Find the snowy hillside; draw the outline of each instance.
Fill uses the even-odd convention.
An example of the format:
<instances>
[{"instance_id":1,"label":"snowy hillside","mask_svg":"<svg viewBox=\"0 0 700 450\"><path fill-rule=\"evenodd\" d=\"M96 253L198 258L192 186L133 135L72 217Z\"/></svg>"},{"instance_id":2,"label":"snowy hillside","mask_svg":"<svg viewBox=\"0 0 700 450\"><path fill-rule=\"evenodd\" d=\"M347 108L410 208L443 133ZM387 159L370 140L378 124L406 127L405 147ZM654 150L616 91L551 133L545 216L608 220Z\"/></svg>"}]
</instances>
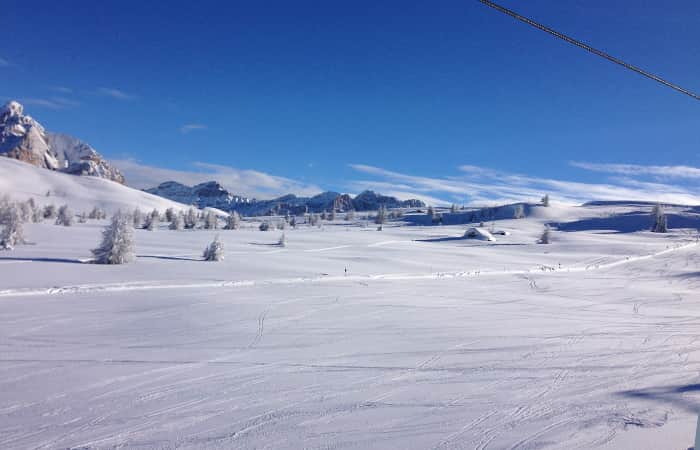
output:
<instances>
[{"instance_id":1,"label":"snowy hillside","mask_svg":"<svg viewBox=\"0 0 700 450\"><path fill-rule=\"evenodd\" d=\"M170 231L165 223L153 231L135 230L136 262L118 266L82 264L99 241L105 222L98 220L63 228L48 221L24 226L29 243L0 254L0 448L169 448L202 449L258 448L437 449L465 448L560 449L686 449L692 445L699 404L692 396L700 369L700 294L697 218L692 208L678 207L667 209L693 226L656 234L648 231L651 205L545 206L525 218L496 220L486 225L495 241L465 238L466 225L408 226L400 219L389 221L380 232L359 212L356 220L323 221L319 227L306 224L284 230L287 245L279 245L282 230L258 231L259 220L245 219L238 230ZM98 197L127 202L154 201L151 196L102 180L51 173L13 161L0 161L2 188L15 184L32 194L47 189L75 192L86 205ZM203 262L202 251L219 234L226 258L220 262ZM552 230L551 245L537 244L545 224L559 221L569 226ZM642 231L615 230L619 218L629 216Z\"/></svg>"},{"instance_id":2,"label":"snowy hillside","mask_svg":"<svg viewBox=\"0 0 700 450\"><path fill-rule=\"evenodd\" d=\"M111 212L121 209L133 210L136 206L146 211L155 208L162 211L169 207L182 208L187 206L142 191L130 188L119 183L96 177L81 177L54 171L47 170L16 160L8 158L0 158L0 195L8 194L13 200L23 201L31 197L40 205L52 204L56 205L67 204L75 211L89 211L96 206Z\"/></svg>"}]
</instances>

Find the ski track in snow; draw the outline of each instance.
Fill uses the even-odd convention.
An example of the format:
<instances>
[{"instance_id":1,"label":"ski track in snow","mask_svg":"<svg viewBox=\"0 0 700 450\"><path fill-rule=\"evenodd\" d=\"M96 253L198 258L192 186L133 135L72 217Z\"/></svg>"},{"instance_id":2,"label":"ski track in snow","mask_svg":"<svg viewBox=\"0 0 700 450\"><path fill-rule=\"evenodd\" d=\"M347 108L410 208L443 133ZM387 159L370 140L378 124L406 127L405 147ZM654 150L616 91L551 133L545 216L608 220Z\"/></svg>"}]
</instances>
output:
<instances>
[{"instance_id":1,"label":"ski track in snow","mask_svg":"<svg viewBox=\"0 0 700 450\"><path fill-rule=\"evenodd\" d=\"M159 282L155 281L147 282L96 284L92 284L56 287L37 289L10 289L0 290L0 297L31 296L73 294L146 290L180 289L221 288L279 285L288 285L304 283L334 283L346 281L352 281L359 282L377 280L434 280L460 278L520 275L525 276L536 274L569 273L584 272L611 268L635 262L646 260L673 252L697 246L697 241L682 245L678 245L647 255L628 256L613 262L589 263L583 266L564 267L560 268L552 266L543 265L527 270L483 271L479 270L429 273L430 274L393 273L366 275L328 276L284 278L261 280L241 280L185 283ZM532 288L536 288L536 282L530 278L526 278ZM265 253L276 253L284 250L277 250ZM321 251L329 249L320 249L314 251Z\"/></svg>"}]
</instances>

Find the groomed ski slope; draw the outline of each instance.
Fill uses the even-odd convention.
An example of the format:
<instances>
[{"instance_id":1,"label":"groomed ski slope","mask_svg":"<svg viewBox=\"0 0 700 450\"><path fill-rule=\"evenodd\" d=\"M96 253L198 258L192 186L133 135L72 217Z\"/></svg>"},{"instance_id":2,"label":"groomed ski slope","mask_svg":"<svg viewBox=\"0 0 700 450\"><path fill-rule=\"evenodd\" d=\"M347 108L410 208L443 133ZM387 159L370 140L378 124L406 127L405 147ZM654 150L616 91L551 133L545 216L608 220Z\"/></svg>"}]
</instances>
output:
<instances>
[{"instance_id":1,"label":"groomed ski slope","mask_svg":"<svg viewBox=\"0 0 700 450\"><path fill-rule=\"evenodd\" d=\"M218 231L226 246L225 262L200 262L201 252L217 231L136 231L138 262L116 267L80 263L97 243L103 223L93 221L67 228L44 224L26 226L31 244L0 254L0 449L110 448L227 448L532 449L536 448L683 449L693 446L696 418L694 393L700 366L698 334L700 323L700 250L694 230L676 230L672 233L553 232L553 245L534 244L550 216L606 216L605 207L540 211L527 219L498 221L495 226L512 233L493 242L460 239L466 227L375 227L340 221L317 228L286 229L287 247L276 246L280 231L260 232L248 221L240 231Z\"/></svg>"}]
</instances>

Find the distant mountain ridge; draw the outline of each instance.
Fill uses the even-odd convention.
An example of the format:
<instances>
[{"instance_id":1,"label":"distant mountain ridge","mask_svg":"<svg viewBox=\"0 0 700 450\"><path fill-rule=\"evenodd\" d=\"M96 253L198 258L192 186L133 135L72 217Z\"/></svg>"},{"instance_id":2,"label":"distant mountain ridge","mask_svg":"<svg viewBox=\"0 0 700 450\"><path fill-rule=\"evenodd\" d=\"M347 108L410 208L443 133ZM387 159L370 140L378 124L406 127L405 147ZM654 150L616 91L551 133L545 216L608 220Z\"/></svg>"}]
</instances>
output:
<instances>
[{"instance_id":1,"label":"distant mountain ridge","mask_svg":"<svg viewBox=\"0 0 700 450\"><path fill-rule=\"evenodd\" d=\"M24 108L19 102L11 101L0 108L0 156L17 159L42 168L73 174L99 177L125 184L125 178L119 170L111 166L94 148L72 136L47 132L42 125L30 116L24 114Z\"/></svg>"},{"instance_id":2,"label":"distant mountain ridge","mask_svg":"<svg viewBox=\"0 0 700 450\"><path fill-rule=\"evenodd\" d=\"M403 201L389 196L384 196L368 190L361 193L354 198L349 195L331 191L324 192L312 197L298 197L292 194L285 195L271 200L258 200L230 193L220 183L213 181L202 183L191 187L174 181L167 181L154 188L147 189L143 191L175 201L196 206L200 208L212 207L226 211L237 211L245 215L292 214L298 214L306 212L341 211L347 211L351 210L364 211L376 210L381 206L388 208L409 208L426 207L422 200L412 199Z\"/></svg>"}]
</instances>

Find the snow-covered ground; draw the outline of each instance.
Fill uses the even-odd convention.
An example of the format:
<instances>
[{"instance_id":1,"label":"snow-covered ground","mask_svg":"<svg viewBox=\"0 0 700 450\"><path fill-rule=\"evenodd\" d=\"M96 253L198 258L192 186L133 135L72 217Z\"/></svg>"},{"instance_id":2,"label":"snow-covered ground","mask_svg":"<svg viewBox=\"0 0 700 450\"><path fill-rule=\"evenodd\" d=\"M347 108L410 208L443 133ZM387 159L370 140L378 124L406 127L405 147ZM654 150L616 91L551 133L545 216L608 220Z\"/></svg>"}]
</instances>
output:
<instances>
[{"instance_id":1,"label":"snow-covered ground","mask_svg":"<svg viewBox=\"0 0 700 450\"><path fill-rule=\"evenodd\" d=\"M695 231L675 230L671 233L588 231L553 232L551 245L535 245L546 220L610 217L610 206L580 208L537 209L529 219L496 221L495 229L511 232L493 242L461 239L465 226L426 227L386 225L383 230L340 221L317 228L286 229L287 246L277 246L281 231L259 232L255 223L245 222L242 230L218 232L227 248L225 262L202 262L201 253L217 231L136 231L138 261L124 267L81 264L99 242L103 221L64 227L47 224L26 225L32 243L0 256L0 449L49 448L289 448L411 448L521 448L688 449L694 440L700 360L700 259Z\"/></svg>"}]
</instances>

